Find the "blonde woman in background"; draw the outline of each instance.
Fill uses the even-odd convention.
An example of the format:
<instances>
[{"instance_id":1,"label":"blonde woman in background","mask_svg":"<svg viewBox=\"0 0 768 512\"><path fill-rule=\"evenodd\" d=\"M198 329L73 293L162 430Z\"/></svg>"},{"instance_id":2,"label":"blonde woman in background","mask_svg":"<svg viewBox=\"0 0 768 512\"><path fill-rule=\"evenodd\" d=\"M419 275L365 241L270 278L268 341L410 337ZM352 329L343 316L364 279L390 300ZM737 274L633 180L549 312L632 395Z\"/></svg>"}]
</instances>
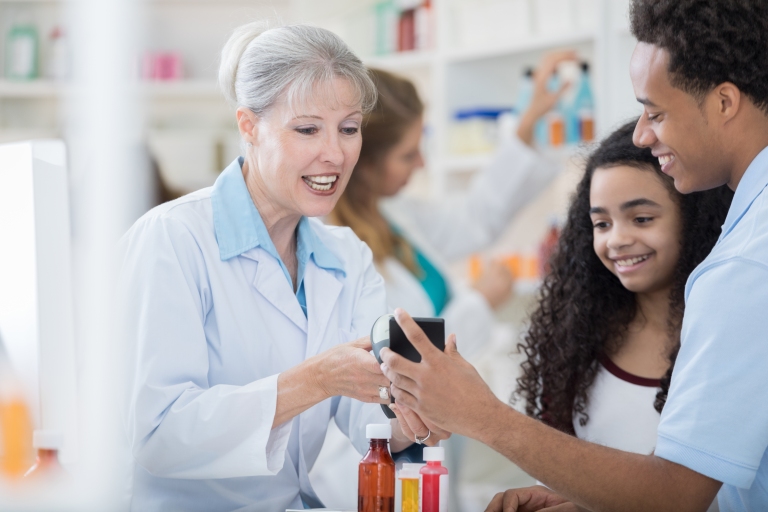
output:
<instances>
[{"instance_id":1,"label":"blonde woman in background","mask_svg":"<svg viewBox=\"0 0 768 512\"><path fill-rule=\"evenodd\" d=\"M540 193L558 173L559 168L543 158L532 146L535 123L554 107L562 91L550 92L547 86L559 63L577 58L572 50L545 55L534 75L534 93L530 107L521 117L516 137L502 143L491 164L476 176L464 197L450 200L424 200L400 193L414 172L425 164L420 150L423 128L423 104L413 84L408 80L380 70L371 70L378 92L377 104L365 117L360 157L347 187L327 220L331 224L349 226L371 249L375 265L384 278L389 312L399 307L418 317L442 316L446 322L446 333L456 333L461 353L470 356L491 338L495 310L511 296L512 278L504 266L494 262L472 286L450 281L446 266L488 247L497 239L512 217ZM337 485L339 472L354 467L355 452L345 446L349 442L331 428L312 479L328 504L352 507L351 493ZM399 418L410 417L411 411L395 410ZM412 453L408 459L420 459L420 453Z\"/></svg>"}]
</instances>

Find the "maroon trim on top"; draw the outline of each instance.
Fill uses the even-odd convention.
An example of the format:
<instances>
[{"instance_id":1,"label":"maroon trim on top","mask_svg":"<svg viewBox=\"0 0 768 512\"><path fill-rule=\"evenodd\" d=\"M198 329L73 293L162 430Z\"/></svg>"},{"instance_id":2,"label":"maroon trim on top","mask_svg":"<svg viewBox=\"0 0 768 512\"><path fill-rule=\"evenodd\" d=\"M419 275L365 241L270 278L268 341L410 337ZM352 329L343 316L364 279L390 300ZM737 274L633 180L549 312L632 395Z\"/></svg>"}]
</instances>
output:
<instances>
[{"instance_id":1,"label":"maroon trim on top","mask_svg":"<svg viewBox=\"0 0 768 512\"><path fill-rule=\"evenodd\" d=\"M600 362L608 372L622 380L638 386L658 388L662 385L660 379L644 378L627 372L619 367L607 356L603 355L600 360Z\"/></svg>"}]
</instances>

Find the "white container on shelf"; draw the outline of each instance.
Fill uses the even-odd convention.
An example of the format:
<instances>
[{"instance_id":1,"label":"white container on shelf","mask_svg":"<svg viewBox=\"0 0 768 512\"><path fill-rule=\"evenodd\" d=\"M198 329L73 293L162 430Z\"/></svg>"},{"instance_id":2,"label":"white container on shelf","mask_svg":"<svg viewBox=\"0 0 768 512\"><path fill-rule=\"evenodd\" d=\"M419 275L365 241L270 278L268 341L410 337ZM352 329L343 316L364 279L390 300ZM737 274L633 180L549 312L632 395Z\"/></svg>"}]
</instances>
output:
<instances>
[{"instance_id":1,"label":"white container on shelf","mask_svg":"<svg viewBox=\"0 0 768 512\"><path fill-rule=\"evenodd\" d=\"M574 31L575 27L573 18L573 0L534 0L533 3L534 8L533 12L536 30L539 35L560 35L569 33Z\"/></svg>"},{"instance_id":2,"label":"white container on shelf","mask_svg":"<svg viewBox=\"0 0 768 512\"><path fill-rule=\"evenodd\" d=\"M529 0L462 0L455 4L454 16L456 29L460 46L464 48L482 48L502 45L522 39L530 35L531 20Z\"/></svg>"}]
</instances>

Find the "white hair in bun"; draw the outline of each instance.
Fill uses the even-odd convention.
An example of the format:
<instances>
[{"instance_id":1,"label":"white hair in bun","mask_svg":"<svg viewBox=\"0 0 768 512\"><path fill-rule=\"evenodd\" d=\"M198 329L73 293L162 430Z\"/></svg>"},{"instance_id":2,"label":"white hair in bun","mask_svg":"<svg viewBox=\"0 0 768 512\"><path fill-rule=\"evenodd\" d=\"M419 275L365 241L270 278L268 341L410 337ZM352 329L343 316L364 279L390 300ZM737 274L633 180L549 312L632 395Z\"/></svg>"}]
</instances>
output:
<instances>
[{"instance_id":1,"label":"white hair in bun","mask_svg":"<svg viewBox=\"0 0 768 512\"><path fill-rule=\"evenodd\" d=\"M252 22L235 29L222 51L219 73L219 84L225 97L232 105L246 107L258 115L267 111L285 94L289 104L310 100L316 86L329 82L335 78L344 78L351 84L363 113L369 112L376 102L376 88L362 62L336 34L322 28L304 25L294 25L272 28L265 22Z\"/></svg>"}]
</instances>

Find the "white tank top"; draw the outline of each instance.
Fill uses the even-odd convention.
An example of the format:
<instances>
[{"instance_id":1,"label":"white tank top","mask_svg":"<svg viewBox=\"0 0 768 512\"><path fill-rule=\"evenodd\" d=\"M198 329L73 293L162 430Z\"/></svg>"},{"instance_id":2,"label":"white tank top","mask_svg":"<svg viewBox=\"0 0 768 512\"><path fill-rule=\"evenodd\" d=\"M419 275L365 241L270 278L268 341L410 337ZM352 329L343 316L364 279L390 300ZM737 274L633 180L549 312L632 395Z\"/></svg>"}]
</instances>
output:
<instances>
[{"instance_id":1,"label":"white tank top","mask_svg":"<svg viewBox=\"0 0 768 512\"><path fill-rule=\"evenodd\" d=\"M655 448L660 414L654 409L654 401L660 386L660 380L639 377L626 372L617 366L606 357L602 360L594 382L588 391L587 412L590 418L585 426L580 425L578 415L573 420L575 432L578 438L613 448L646 455L652 453Z\"/></svg>"}]
</instances>

